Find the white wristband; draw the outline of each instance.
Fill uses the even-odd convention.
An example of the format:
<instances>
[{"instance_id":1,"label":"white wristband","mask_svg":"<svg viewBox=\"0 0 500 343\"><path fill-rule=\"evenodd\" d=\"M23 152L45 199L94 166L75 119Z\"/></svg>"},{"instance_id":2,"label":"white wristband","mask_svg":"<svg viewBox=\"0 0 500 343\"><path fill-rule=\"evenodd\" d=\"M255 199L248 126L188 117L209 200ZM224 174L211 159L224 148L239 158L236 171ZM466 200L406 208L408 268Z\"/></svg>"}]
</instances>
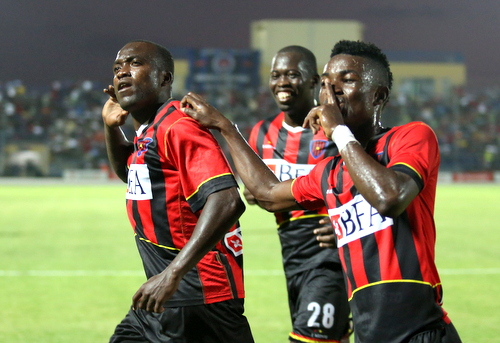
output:
<instances>
[{"instance_id":1,"label":"white wristband","mask_svg":"<svg viewBox=\"0 0 500 343\"><path fill-rule=\"evenodd\" d=\"M355 138L350 129L345 125L337 125L334 130L332 134L332 138L338 149L340 153L341 153L348 143L353 142L359 143Z\"/></svg>"}]
</instances>

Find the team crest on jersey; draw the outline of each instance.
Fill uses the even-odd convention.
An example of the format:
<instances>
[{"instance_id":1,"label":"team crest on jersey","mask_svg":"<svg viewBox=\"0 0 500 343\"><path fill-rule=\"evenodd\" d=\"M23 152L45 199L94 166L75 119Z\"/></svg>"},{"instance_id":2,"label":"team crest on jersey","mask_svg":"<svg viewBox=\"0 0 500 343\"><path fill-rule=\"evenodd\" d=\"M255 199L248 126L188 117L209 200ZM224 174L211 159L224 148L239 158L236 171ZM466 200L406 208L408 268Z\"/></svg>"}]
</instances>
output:
<instances>
[{"instance_id":1,"label":"team crest on jersey","mask_svg":"<svg viewBox=\"0 0 500 343\"><path fill-rule=\"evenodd\" d=\"M137 156L141 156L142 154L147 152L149 144L153 142L153 139L148 137L146 137L146 138L138 140L137 144L138 148L138 151Z\"/></svg>"},{"instance_id":2,"label":"team crest on jersey","mask_svg":"<svg viewBox=\"0 0 500 343\"><path fill-rule=\"evenodd\" d=\"M224 243L227 248L231 251L233 252L234 256L238 256L242 254L243 252L242 237L240 228L238 228L234 230L227 233L224 238Z\"/></svg>"},{"instance_id":3,"label":"team crest on jersey","mask_svg":"<svg viewBox=\"0 0 500 343\"><path fill-rule=\"evenodd\" d=\"M310 143L310 154L314 157L312 158L317 159L323 156L327 147L328 147L329 142L326 140L312 140Z\"/></svg>"}]
</instances>

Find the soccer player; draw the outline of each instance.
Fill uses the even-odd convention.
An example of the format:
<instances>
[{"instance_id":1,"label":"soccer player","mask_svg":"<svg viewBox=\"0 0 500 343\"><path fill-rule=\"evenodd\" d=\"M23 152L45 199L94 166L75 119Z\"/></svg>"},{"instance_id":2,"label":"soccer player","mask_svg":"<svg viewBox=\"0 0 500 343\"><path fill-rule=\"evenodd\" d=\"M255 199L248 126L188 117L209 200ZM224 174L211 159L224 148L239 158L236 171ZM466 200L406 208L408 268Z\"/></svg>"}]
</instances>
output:
<instances>
[{"instance_id":1,"label":"soccer player","mask_svg":"<svg viewBox=\"0 0 500 343\"><path fill-rule=\"evenodd\" d=\"M229 149L241 178L260 204L270 211L279 211L299 204L312 210L326 204L335 232L353 318L356 342L413 343L462 342L442 305L442 287L434 259L436 234L433 216L439 161L438 141L430 127L421 122L413 122L394 128L383 128L380 123L382 112L389 98L392 76L386 56L373 44L357 41L340 41L333 48L330 61L326 64L321 79L320 98L321 106L314 108L306 117L304 125L316 132L321 127L327 137L337 145L340 154L322 161L307 175L280 182L253 151L232 123L196 94L187 94L181 102L182 110L195 118L205 126L219 130L228 143Z\"/></svg>"},{"instance_id":2,"label":"soccer player","mask_svg":"<svg viewBox=\"0 0 500 343\"><path fill-rule=\"evenodd\" d=\"M343 342L348 342L349 316L350 311L337 249L325 249L320 247L313 230L323 226L320 221L328 218L326 207L311 211L303 209L275 213L282 250L283 262L287 283L289 305L293 328L289 336L290 342L339 342L343 336L347 336ZM278 51L273 59L269 81L270 90L282 112L267 119L260 121L253 127L249 139L249 144L254 150L282 181L306 174L320 161L327 157L337 155L337 148L326 137L321 129L315 135L310 129L302 127L305 117L315 105L315 95L319 80L315 55L309 50L300 46L288 46ZM245 188L245 195L250 205L255 203L255 198Z\"/></svg>"},{"instance_id":3,"label":"soccer player","mask_svg":"<svg viewBox=\"0 0 500 343\"><path fill-rule=\"evenodd\" d=\"M234 177L218 144L210 132L179 110L179 102L170 98L174 67L172 57L168 50L154 43L143 41L128 42L118 53L113 66L113 84L104 91L111 96L103 108L103 116L108 154L113 167L119 177L127 183L126 204L129 219L134 229L136 242L148 279L133 296L131 309L112 335L110 342L232 342L254 342L249 325L243 313L244 290L243 285L241 235L236 222L245 209ZM129 114L131 115L137 135L132 143L125 138L120 128Z\"/></svg>"}]
</instances>

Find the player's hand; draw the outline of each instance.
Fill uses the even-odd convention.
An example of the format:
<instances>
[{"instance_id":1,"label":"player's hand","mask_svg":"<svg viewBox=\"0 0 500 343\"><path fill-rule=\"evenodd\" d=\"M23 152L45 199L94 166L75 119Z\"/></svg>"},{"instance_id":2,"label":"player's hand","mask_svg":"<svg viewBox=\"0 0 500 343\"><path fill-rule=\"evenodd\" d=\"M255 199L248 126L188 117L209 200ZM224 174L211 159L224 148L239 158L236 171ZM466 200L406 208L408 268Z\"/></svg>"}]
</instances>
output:
<instances>
[{"instance_id":1,"label":"player's hand","mask_svg":"<svg viewBox=\"0 0 500 343\"><path fill-rule=\"evenodd\" d=\"M333 131L337 125L342 125L344 122L341 111L334 93L332 85L329 80L325 80L320 92L320 99L321 105L316 107L312 108L304 120L303 127L311 129L315 134L319 131L320 127L323 128L325 134L331 141Z\"/></svg>"},{"instance_id":2,"label":"player's hand","mask_svg":"<svg viewBox=\"0 0 500 343\"><path fill-rule=\"evenodd\" d=\"M109 85L107 89L103 89L104 93L108 94L110 97L107 101L103 107L102 114L103 120L105 124L109 127L116 127L121 126L125 123L128 116L129 112L122 109L118 103L116 98L115 91L113 86Z\"/></svg>"},{"instance_id":3,"label":"player's hand","mask_svg":"<svg viewBox=\"0 0 500 343\"><path fill-rule=\"evenodd\" d=\"M182 278L177 278L172 275L167 268L166 270L159 274L152 277L142 285L132 298L133 302L131 307L135 310L139 308L151 312L160 313L164 311L163 305L176 291Z\"/></svg>"},{"instance_id":4,"label":"player's hand","mask_svg":"<svg viewBox=\"0 0 500 343\"><path fill-rule=\"evenodd\" d=\"M331 222L329 218L322 218L318 223L323 226L318 228L313 231L316 236L316 239L319 243L320 247L325 248L336 248L337 246L336 239L336 235L333 227Z\"/></svg>"},{"instance_id":5,"label":"player's hand","mask_svg":"<svg viewBox=\"0 0 500 343\"><path fill-rule=\"evenodd\" d=\"M204 98L199 95L195 93L190 92L185 96L184 96L180 103L182 111L197 121L202 125L210 129L215 129L221 131L221 128L225 125L232 123L221 113L207 102Z\"/></svg>"}]
</instances>

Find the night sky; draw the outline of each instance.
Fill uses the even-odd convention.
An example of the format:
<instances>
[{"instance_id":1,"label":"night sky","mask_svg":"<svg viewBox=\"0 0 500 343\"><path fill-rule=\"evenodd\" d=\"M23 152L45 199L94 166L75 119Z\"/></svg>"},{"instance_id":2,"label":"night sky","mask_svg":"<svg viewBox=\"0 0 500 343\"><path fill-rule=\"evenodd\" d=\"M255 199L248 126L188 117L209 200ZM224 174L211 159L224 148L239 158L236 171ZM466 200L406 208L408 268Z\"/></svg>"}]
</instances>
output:
<instances>
[{"instance_id":1,"label":"night sky","mask_svg":"<svg viewBox=\"0 0 500 343\"><path fill-rule=\"evenodd\" d=\"M139 1L121 0L52 1L2 0L0 7L0 41L2 62L0 66L0 82L16 79L20 79L26 84L42 85L57 80L75 80L88 79L108 82L111 78L111 64L118 50L128 41L134 39L144 39L154 41L168 47L248 48L250 40L250 23L255 20L270 19L324 19L357 20L365 25L364 40L375 43L385 51L404 50L443 51L462 53L465 58L468 72L468 90L479 90L487 87L500 85L500 0L443 0L439 1L373 0L330 1L278 0L254 1L228 0Z\"/></svg>"}]
</instances>

